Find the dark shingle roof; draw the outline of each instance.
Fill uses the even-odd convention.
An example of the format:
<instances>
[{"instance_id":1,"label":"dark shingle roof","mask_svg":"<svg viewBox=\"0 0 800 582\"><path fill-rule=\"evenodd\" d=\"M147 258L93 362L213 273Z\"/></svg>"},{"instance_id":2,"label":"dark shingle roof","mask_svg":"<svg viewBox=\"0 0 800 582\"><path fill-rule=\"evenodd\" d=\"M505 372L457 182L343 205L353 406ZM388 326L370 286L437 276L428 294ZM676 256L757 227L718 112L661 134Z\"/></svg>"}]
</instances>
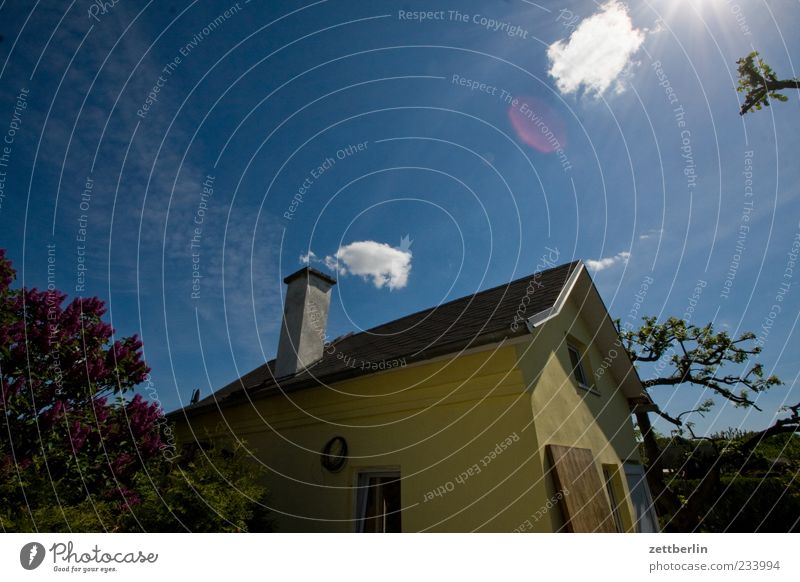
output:
<instances>
[{"instance_id":1,"label":"dark shingle roof","mask_svg":"<svg viewBox=\"0 0 800 582\"><path fill-rule=\"evenodd\" d=\"M575 261L518 279L517 280L412 314L359 333L345 335L335 341L320 360L307 369L293 376L276 380L273 376L274 359L259 367L195 404L182 409L188 413L241 401L249 396L281 390L293 390L332 382L377 371L371 368L383 361L390 368L392 360L404 360L404 365L517 336L527 333L527 328L521 324L513 331L511 325L524 297L528 294L530 301L524 308L524 318L553 307L570 276L581 262Z\"/></svg>"}]
</instances>

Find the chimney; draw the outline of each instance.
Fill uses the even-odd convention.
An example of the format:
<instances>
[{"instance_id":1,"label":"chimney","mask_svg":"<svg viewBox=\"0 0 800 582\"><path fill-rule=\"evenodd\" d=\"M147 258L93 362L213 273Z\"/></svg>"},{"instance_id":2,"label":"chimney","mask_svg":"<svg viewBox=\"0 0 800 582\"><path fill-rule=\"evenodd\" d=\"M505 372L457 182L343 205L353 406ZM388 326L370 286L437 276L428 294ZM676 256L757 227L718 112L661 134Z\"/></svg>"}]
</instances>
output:
<instances>
[{"instance_id":1,"label":"chimney","mask_svg":"<svg viewBox=\"0 0 800 582\"><path fill-rule=\"evenodd\" d=\"M283 318L274 372L277 378L294 374L315 362L323 356L326 334L326 328L332 287L337 281L328 275L310 267L305 267L283 279L287 287Z\"/></svg>"}]
</instances>

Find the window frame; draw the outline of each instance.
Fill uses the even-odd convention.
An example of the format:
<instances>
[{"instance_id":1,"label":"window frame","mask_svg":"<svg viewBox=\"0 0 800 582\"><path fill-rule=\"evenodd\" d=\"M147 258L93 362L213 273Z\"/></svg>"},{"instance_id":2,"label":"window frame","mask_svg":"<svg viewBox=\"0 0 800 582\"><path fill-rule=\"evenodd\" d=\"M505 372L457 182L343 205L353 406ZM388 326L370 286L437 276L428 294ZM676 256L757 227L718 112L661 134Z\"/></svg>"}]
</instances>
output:
<instances>
[{"instance_id":1,"label":"window frame","mask_svg":"<svg viewBox=\"0 0 800 582\"><path fill-rule=\"evenodd\" d=\"M633 461L625 461L623 464L623 470L633 511L632 519L633 521L633 530L637 533L660 533L660 526L654 504L647 480L644 466L637 462ZM644 512L640 514L637 500L634 496L638 493L642 496L638 501L644 502ZM648 529L643 532L643 526Z\"/></svg>"},{"instance_id":2,"label":"window frame","mask_svg":"<svg viewBox=\"0 0 800 582\"><path fill-rule=\"evenodd\" d=\"M400 513L400 528L402 532L402 475L399 467L364 467L354 469L354 479L355 483L353 500L354 506L354 524L356 533L372 533L364 530L366 519L365 515L368 498L368 485L362 483L376 477L394 478L397 480L401 498L400 503L401 508Z\"/></svg>"},{"instance_id":3,"label":"window frame","mask_svg":"<svg viewBox=\"0 0 800 582\"><path fill-rule=\"evenodd\" d=\"M623 523L622 509L621 504L625 499L618 499L618 494L615 490L617 485L614 480L615 475L618 475L620 467L618 465L602 464L601 467L606 489L610 504L612 517L618 533L624 533L626 530Z\"/></svg>"},{"instance_id":4,"label":"window frame","mask_svg":"<svg viewBox=\"0 0 800 582\"><path fill-rule=\"evenodd\" d=\"M567 352L570 368L570 376L577 386L581 389L596 395L600 395L600 393L594 385L589 383L589 379L584 362L589 360L586 354L586 349L581 344L570 337L566 339ZM577 373L578 369L584 381L580 380ZM573 363L573 352L578 362Z\"/></svg>"}]
</instances>

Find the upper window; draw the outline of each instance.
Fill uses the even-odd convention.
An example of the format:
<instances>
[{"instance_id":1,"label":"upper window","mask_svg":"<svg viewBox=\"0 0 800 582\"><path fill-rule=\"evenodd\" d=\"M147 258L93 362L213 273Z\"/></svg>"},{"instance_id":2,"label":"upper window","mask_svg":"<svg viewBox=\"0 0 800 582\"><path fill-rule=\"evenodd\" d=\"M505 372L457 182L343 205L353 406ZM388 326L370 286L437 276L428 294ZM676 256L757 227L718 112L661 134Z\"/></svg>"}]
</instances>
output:
<instances>
[{"instance_id":1,"label":"upper window","mask_svg":"<svg viewBox=\"0 0 800 582\"><path fill-rule=\"evenodd\" d=\"M570 358L570 362L572 367L572 373L574 378L580 387L586 389L592 389L588 382L588 378L584 369L583 365L581 352L574 345L568 344L568 350Z\"/></svg>"},{"instance_id":2,"label":"upper window","mask_svg":"<svg viewBox=\"0 0 800 582\"><path fill-rule=\"evenodd\" d=\"M400 490L401 480L399 471L366 471L358 474L357 504L357 531L369 533L401 533L401 499Z\"/></svg>"}]
</instances>

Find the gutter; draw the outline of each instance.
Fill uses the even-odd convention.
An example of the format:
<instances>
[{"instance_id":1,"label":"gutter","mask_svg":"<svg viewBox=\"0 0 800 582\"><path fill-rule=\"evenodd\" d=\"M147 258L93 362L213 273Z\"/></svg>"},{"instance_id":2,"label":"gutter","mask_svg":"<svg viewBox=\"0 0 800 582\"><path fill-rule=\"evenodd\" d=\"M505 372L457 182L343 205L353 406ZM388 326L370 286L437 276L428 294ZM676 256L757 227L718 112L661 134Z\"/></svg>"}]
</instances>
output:
<instances>
[{"instance_id":1,"label":"gutter","mask_svg":"<svg viewBox=\"0 0 800 582\"><path fill-rule=\"evenodd\" d=\"M534 329L560 314L580 275L584 268L582 260L571 274L563 286L555 302L551 307L533 315L526 320L526 324L530 332L533 333Z\"/></svg>"}]
</instances>

